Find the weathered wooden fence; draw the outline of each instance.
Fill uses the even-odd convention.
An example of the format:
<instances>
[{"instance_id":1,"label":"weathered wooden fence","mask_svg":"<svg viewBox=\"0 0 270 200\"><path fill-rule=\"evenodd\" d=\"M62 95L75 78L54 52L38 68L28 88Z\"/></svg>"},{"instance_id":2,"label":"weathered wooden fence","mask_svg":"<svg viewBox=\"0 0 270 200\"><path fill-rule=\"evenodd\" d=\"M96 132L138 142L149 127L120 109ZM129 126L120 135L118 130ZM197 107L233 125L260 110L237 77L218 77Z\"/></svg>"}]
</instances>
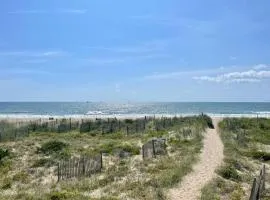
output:
<instances>
[{"instance_id":1,"label":"weathered wooden fence","mask_svg":"<svg viewBox=\"0 0 270 200\"><path fill-rule=\"evenodd\" d=\"M0 122L0 142L9 141L14 141L19 138L27 137L29 134L29 130L27 126L23 126L13 127L11 124L7 123Z\"/></svg>"},{"instance_id":2,"label":"weathered wooden fence","mask_svg":"<svg viewBox=\"0 0 270 200\"><path fill-rule=\"evenodd\" d=\"M148 142L142 146L142 153L143 159L151 158L155 158L157 154L158 155L162 155L166 154L166 140L164 138L161 138L157 139L153 139Z\"/></svg>"},{"instance_id":3,"label":"weathered wooden fence","mask_svg":"<svg viewBox=\"0 0 270 200\"><path fill-rule=\"evenodd\" d=\"M93 174L98 173L96 172L101 172L102 168L102 154L92 157L87 157L73 158L69 160L65 161L62 161L58 163L58 167L57 171L58 181L72 178L89 177Z\"/></svg>"},{"instance_id":4,"label":"weathered wooden fence","mask_svg":"<svg viewBox=\"0 0 270 200\"><path fill-rule=\"evenodd\" d=\"M143 133L149 130L154 130L158 131L167 130L176 125L181 125L184 123L192 123L192 120L198 120L193 117L176 117L170 118L164 117L158 118L145 116L145 117L134 119L122 119L112 118L78 119L71 118L65 119L55 119L52 117L44 119L41 118L36 120L28 121L17 121L9 123L0 121L0 141L16 140L18 138L26 137L32 132L43 132L64 133L76 130L81 132L79 133L108 134L116 133L120 132L125 133L128 135L130 134ZM196 117L203 119L200 115Z\"/></svg>"},{"instance_id":5,"label":"weathered wooden fence","mask_svg":"<svg viewBox=\"0 0 270 200\"><path fill-rule=\"evenodd\" d=\"M262 194L265 189L265 180L266 172L265 165L262 166L264 167L260 170L260 174L258 178L254 178L253 184L249 200L258 200L260 199Z\"/></svg>"}]
</instances>

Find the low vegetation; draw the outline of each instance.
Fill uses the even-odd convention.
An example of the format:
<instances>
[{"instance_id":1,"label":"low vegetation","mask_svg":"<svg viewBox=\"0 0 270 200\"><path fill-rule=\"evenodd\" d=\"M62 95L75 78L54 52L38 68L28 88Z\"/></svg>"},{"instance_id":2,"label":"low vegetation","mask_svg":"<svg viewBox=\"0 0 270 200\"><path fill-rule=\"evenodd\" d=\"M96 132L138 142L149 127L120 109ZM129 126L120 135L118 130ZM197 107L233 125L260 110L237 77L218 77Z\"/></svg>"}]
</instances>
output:
<instances>
[{"instance_id":1,"label":"low vegetation","mask_svg":"<svg viewBox=\"0 0 270 200\"><path fill-rule=\"evenodd\" d=\"M0 153L1 157L0 172L0 199L79 199L107 200L124 199L140 199L149 200L155 199L159 200L166 199L164 191L169 188L180 182L184 176L192 170L192 165L198 160L198 156L202 147L203 131L209 126L211 126L211 122L207 116L199 116L178 118L150 119L134 120L130 119L122 121L111 119L105 121L83 122L85 126L78 129L73 127L74 122L70 120L61 121L61 124L67 123L69 126L61 125L61 130L58 128L51 131L46 124L38 126L30 123L30 134L14 141L5 141L0 144ZM85 155L96 155L102 153L103 157L103 168L101 173L94 174L90 177L77 179L63 180L57 183L57 163L62 160ZM141 149L142 145L153 138L157 138L161 137L167 140L166 144L167 154L155 157L157 158L142 160ZM107 123L108 128L99 125ZM125 124L129 125L128 132ZM64 132L65 128L69 128L67 132ZM107 122L112 122L112 126Z\"/></svg>"},{"instance_id":2,"label":"low vegetation","mask_svg":"<svg viewBox=\"0 0 270 200\"><path fill-rule=\"evenodd\" d=\"M211 182L203 188L201 199L205 200L220 199L231 199L235 200L248 199L250 194L253 178L258 176L263 163L269 166L270 150L270 119L258 118L226 118L219 124L221 137L224 144L224 153L225 155L224 164L216 171L219 177ZM268 199L270 194L266 189L263 199ZM270 183L269 178L266 184Z\"/></svg>"}]
</instances>

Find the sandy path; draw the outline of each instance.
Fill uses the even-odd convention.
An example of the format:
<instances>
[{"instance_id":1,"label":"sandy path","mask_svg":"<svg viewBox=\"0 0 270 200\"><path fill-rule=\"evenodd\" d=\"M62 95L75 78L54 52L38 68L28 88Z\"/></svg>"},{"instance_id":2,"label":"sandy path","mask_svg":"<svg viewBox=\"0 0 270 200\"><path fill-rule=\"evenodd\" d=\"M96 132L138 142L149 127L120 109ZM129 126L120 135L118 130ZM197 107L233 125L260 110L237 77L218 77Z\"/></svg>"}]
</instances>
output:
<instances>
[{"instance_id":1,"label":"sandy path","mask_svg":"<svg viewBox=\"0 0 270 200\"><path fill-rule=\"evenodd\" d=\"M176 188L170 189L168 195L169 199L174 200L195 200L199 198L202 187L215 176L215 169L222 163L223 157L223 144L217 132L217 124L222 119L218 118L213 118L213 122L215 126L215 129L207 129L207 133L205 134L204 143L204 147L201 154L199 163L195 165L192 172L183 178L183 181Z\"/></svg>"}]
</instances>

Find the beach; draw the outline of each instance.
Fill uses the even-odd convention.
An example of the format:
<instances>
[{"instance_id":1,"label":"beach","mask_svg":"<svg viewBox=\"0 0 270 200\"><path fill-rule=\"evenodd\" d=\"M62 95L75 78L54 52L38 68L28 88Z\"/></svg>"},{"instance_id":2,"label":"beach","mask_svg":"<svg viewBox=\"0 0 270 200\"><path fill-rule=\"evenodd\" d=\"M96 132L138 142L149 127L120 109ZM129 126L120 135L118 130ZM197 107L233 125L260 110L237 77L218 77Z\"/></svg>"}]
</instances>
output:
<instances>
[{"instance_id":1,"label":"beach","mask_svg":"<svg viewBox=\"0 0 270 200\"><path fill-rule=\"evenodd\" d=\"M223 199L232 199L236 195L246 200L252 190L252 178L257 176L261 167L265 162L267 173L269 167L267 163L270 154L269 150L270 138L269 132L270 122L268 112L253 114L213 114L206 115L201 113L177 114L140 114L132 113L128 114L108 115L40 115L18 114L2 114L0 118L0 155L6 157L3 161L4 165L0 166L0 199L15 199L20 195L26 199L35 197L48 199L64 195L66 199L88 199L89 197L99 199L114 196L118 199L155 199L162 198L172 200L195 200L199 198L210 200L219 197ZM267 178L265 185L269 189L269 182ZM220 192L227 189L227 194ZM59 188L55 191L55 185Z\"/></svg>"}]
</instances>

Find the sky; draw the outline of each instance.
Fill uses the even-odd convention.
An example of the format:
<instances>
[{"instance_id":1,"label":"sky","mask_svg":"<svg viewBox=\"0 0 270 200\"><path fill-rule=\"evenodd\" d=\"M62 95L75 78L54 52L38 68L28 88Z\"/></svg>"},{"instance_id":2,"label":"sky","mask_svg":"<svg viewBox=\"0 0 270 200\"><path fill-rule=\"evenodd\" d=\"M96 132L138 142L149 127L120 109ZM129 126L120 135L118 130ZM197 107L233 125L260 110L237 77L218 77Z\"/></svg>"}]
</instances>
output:
<instances>
[{"instance_id":1,"label":"sky","mask_svg":"<svg viewBox=\"0 0 270 200\"><path fill-rule=\"evenodd\" d=\"M115 102L138 101L167 101L270 101L270 0L257 1L253 0L158 0L138 0L134 1L120 0L48 0L44 1L28 0L5 0L0 3L0 101L111 101Z\"/></svg>"}]
</instances>

